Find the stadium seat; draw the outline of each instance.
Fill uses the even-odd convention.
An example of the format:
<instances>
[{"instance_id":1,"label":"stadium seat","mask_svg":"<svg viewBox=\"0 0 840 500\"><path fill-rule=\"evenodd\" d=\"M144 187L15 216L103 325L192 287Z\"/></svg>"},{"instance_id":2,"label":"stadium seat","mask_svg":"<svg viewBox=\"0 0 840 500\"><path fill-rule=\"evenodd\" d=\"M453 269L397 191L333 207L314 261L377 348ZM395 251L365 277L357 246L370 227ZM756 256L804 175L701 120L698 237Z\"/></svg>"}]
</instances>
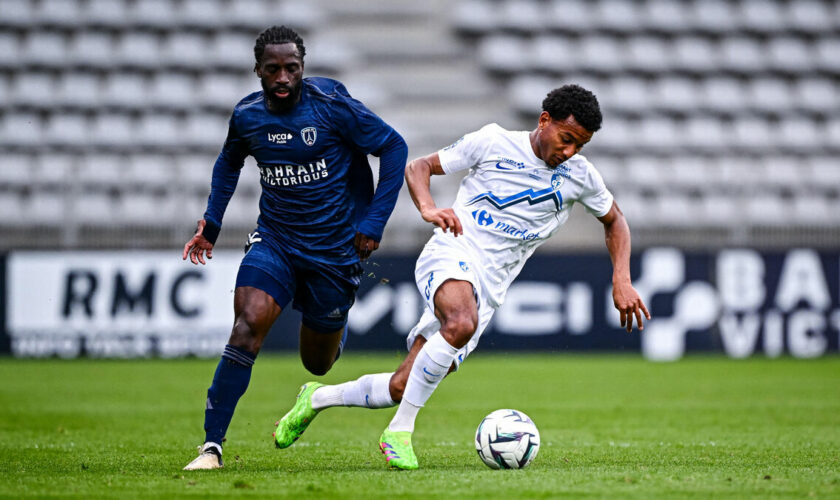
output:
<instances>
[{"instance_id":1,"label":"stadium seat","mask_svg":"<svg viewBox=\"0 0 840 500\"><path fill-rule=\"evenodd\" d=\"M238 75L210 72L198 74L196 87L193 89L194 97L201 106L225 110L229 114L232 110L234 105L241 99L260 88L259 82L255 75Z\"/></svg>"},{"instance_id":2,"label":"stadium seat","mask_svg":"<svg viewBox=\"0 0 840 500\"><path fill-rule=\"evenodd\" d=\"M768 193L755 193L745 197L745 213L750 223L759 225L774 226L786 226L791 223L792 215L787 201L782 199L778 194Z\"/></svg>"},{"instance_id":3,"label":"stadium seat","mask_svg":"<svg viewBox=\"0 0 840 500\"><path fill-rule=\"evenodd\" d=\"M91 130L91 140L93 145L98 148L112 150L132 147L136 142L134 133L135 128L133 119L128 115L105 112L97 114L94 118Z\"/></svg>"},{"instance_id":4,"label":"stadium seat","mask_svg":"<svg viewBox=\"0 0 840 500\"><path fill-rule=\"evenodd\" d=\"M177 180L177 166L172 156L168 155L163 155L142 153L130 155L124 162L125 178L128 184L139 187L160 190L171 189L176 187L175 181Z\"/></svg>"},{"instance_id":5,"label":"stadium seat","mask_svg":"<svg viewBox=\"0 0 840 500\"><path fill-rule=\"evenodd\" d=\"M641 113L645 112L653 106L653 93L644 79L638 77L619 76L609 79L607 94L601 99L605 106L627 113Z\"/></svg>"},{"instance_id":6,"label":"stadium seat","mask_svg":"<svg viewBox=\"0 0 840 500\"><path fill-rule=\"evenodd\" d=\"M161 61L162 65L169 67L182 68L193 70L199 70L206 69L208 65L208 39L201 33L175 31L168 34L163 38L161 50L162 57Z\"/></svg>"},{"instance_id":7,"label":"stadium seat","mask_svg":"<svg viewBox=\"0 0 840 500\"><path fill-rule=\"evenodd\" d=\"M689 17L692 21L692 26L694 29L713 34L723 34L736 31L739 27L739 18L734 10L731 2L724 0L693 0Z\"/></svg>"},{"instance_id":8,"label":"stadium seat","mask_svg":"<svg viewBox=\"0 0 840 500\"><path fill-rule=\"evenodd\" d=\"M676 70L702 75L706 75L718 69L720 64L718 51L708 38L693 36L678 36L672 43L672 68Z\"/></svg>"},{"instance_id":9,"label":"stadium seat","mask_svg":"<svg viewBox=\"0 0 840 500\"><path fill-rule=\"evenodd\" d=\"M62 28L72 28L83 23L81 0L41 0L38 4L38 6L34 13L34 21L37 25Z\"/></svg>"},{"instance_id":10,"label":"stadium seat","mask_svg":"<svg viewBox=\"0 0 840 500\"><path fill-rule=\"evenodd\" d=\"M797 115L782 117L776 133L778 136L786 139L781 147L787 152L797 152L802 154L813 153L819 153L826 144L827 140L821 127L810 118Z\"/></svg>"},{"instance_id":11,"label":"stadium seat","mask_svg":"<svg viewBox=\"0 0 840 500\"><path fill-rule=\"evenodd\" d=\"M175 212L177 198L166 192L154 193L143 191L139 191L129 194L124 194L115 200L116 210L121 222L132 225L147 226L168 226Z\"/></svg>"},{"instance_id":12,"label":"stadium seat","mask_svg":"<svg viewBox=\"0 0 840 500\"><path fill-rule=\"evenodd\" d=\"M68 148L81 149L87 146L90 140L89 133L90 128L89 121L83 114L68 114L58 113L50 115L45 128L45 133L44 142L56 146Z\"/></svg>"},{"instance_id":13,"label":"stadium seat","mask_svg":"<svg viewBox=\"0 0 840 500\"><path fill-rule=\"evenodd\" d=\"M0 0L0 12L3 12L0 16L0 25L15 28L25 28L32 25L35 17L33 1L25 0Z\"/></svg>"},{"instance_id":14,"label":"stadium seat","mask_svg":"<svg viewBox=\"0 0 840 500\"><path fill-rule=\"evenodd\" d=\"M144 107L148 101L148 85L147 78L139 73L129 73L117 72L108 75L104 83L104 88L102 97L102 101L105 106L123 109L138 109Z\"/></svg>"},{"instance_id":15,"label":"stadium seat","mask_svg":"<svg viewBox=\"0 0 840 500\"><path fill-rule=\"evenodd\" d=\"M168 29L176 25L179 19L172 0L145 0L134 2L127 13L127 17L132 20L135 25L142 28L163 29Z\"/></svg>"},{"instance_id":16,"label":"stadium seat","mask_svg":"<svg viewBox=\"0 0 840 500\"><path fill-rule=\"evenodd\" d=\"M159 68L162 58L162 54L158 36L149 32L125 32L119 38L114 56L113 63L120 66L125 66L142 70L154 70Z\"/></svg>"},{"instance_id":17,"label":"stadium seat","mask_svg":"<svg viewBox=\"0 0 840 500\"><path fill-rule=\"evenodd\" d=\"M109 33L102 31L91 31L93 32L82 31L74 35L71 42L68 56L71 63L80 67L96 69L105 69L111 66L114 62L114 37Z\"/></svg>"},{"instance_id":18,"label":"stadium seat","mask_svg":"<svg viewBox=\"0 0 840 500\"><path fill-rule=\"evenodd\" d=\"M814 156L807 159L808 165L804 179L808 181L811 187L818 187L824 189L840 189L840 160L835 156Z\"/></svg>"},{"instance_id":19,"label":"stadium seat","mask_svg":"<svg viewBox=\"0 0 840 500\"><path fill-rule=\"evenodd\" d=\"M682 33L688 31L689 25L686 10L680 2L675 2L672 0L647 0L644 4L642 13L640 16L641 24L654 31L669 33Z\"/></svg>"},{"instance_id":20,"label":"stadium seat","mask_svg":"<svg viewBox=\"0 0 840 500\"><path fill-rule=\"evenodd\" d=\"M187 154L177 156L176 161L179 183L191 191L199 193L205 204L210 190L210 183L212 172L218 153L214 154Z\"/></svg>"},{"instance_id":21,"label":"stadium seat","mask_svg":"<svg viewBox=\"0 0 840 500\"><path fill-rule=\"evenodd\" d=\"M97 28L119 29L123 29L128 26L131 21L128 11L127 3L131 0L88 0L82 14L82 24Z\"/></svg>"},{"instance_id":22,"label":"stadium seat","mask_svg":"<svg viewBox=\"0 0 840 500\"><path fill-rule=\"evenodd\" d=\"M131 185L131 180L128 174L129 166L126 155L113 153L90 153L78 157L76 178L83 186L99 188L120 188Z\"/></svg>"},{"instance_id":23,"label":"stadium seat","mask_svg":"<svg viewBox=\"0 0 840 500\"><path fill-rule=\"evenodd\" d=\"M183 143L193 148L212 150L220 150L225 140L228 130L228 119L223 115L212 113L192 113L186 117L183 127L182 135Z\"/></svg>"},{"instance_id":24,"label":"stadium seat","mask_svg":"<svg viewBox=\"0 0 840 500\"><path fill-rule=\"evenodd\" d=\"M698 153L712 153L723 148L726 148L731 140L729 127L724 121L717 117L706 115L694 116L686 119L680 128L680 133L684 147L689 150Z\"/></svg>"},{"instance_id":25,"label":"stadium seat","mask_svg":"<svg viewBox=\"0 0 840 500\"><path fill-rule=\"evenodd\" d=\"M23 207L23 214L22 220L28 224L32 224L44 226L62 226L68 218L67 215L66 194L48 192L34 192L21 200Z\"/></svg>"},{"instance_id":26,"label":"stadium seat","mask_svg":"<svg viewBox=\"0 0 840 500\"><path fill-rule=\"evenodd\" d=\"M139 144L153 147L156 145L162 148L169 148L181 145L181 139L182 131L181 124L175 116L170 114L150 113L146 113L140 117L138 121L137 134L136 138Z\"/></svg>"},{"instance_id":27,"label":"stadium seat","mask_svg":"<svg viewBox=\"0 0 840 500\"><path fill-rule=\"evenodd\" d=\"M545 15L542 5L532 0L505 0L496 9L496 23L499 29L515 31L525 33L540 32L544 23Z\"/></svg>"},{"instance_id":28,"label":"stadium seat","mask_svg":"<svg viewBox=\"0 0 840 500\"><path fill-rule=\"evenodd\" d=\"M25 210L21 194L17 191L0 190L0 214L4 214L0 220L0 226L23 226L29 223L27 220L28 215Z\"/></svg>"},{"instance_id":29,"label":"stadium seat","mask_svg":"<svg viewBox=\"0 0 840 500\"><path fill-rule=\"evenodd\" d=\"M801 39L792 37L775 37L767 42L767 48L769 69L779 72L791 74L795 76L810 71L814 68L813 53L811 46Z\"/></svg>"},{"instance_id":30,"label":"stadium seat","mask_svg":"<svg viewBox=\"0 0 840 500\"><path fill-rule=\"evenodd\" d=\"M101 105L102 90L99 76L95 74L87 72L72 72L63 74L59 81L56 98L59 105L63 107L93 109Z\"/></svg>"},{"instance_id":31,"label":"stadium seat","mask_svg":"<svg viewBox=\"0 0 840 500\"><path fill-rule=\"evenodd\" d=\"M815 63L818 70L835 75L840 73L840 36L822 37L815 41L814 50L816 59Z\"/></svg>"},{"instance_id":32,"label":"stadium seat","mask_svg":"<svg viewBox=\"0 0 840 500\"><path fill-rule=\"evenodd\" d=\"M664 153L671 152L679 149L682 139L677 132L677 123L672 117L664 116L651 116L643 118L632 134L636 139L635 144L649 151Z\"/></svg>"},{"instance_id":33,"label":"stadium seat","mask_svg":"<svg viewBox=\"0 0 840 500\"><path fill-rule=\"evenodd\" d=\"M491 71L502 73L510 75L527 70L530 66L530 61L525 57L511 57L511 53L519 55L527 54L529 50L529 44L519 37L505 36L488 36L481 41L478 47L478 57L483 67Z\"/></svg>"},{"instance_id":34,"label":"stadium seat","mask_svg":"<svg viewBox=\"0 0 840 500\"><path fill-rule=\"evenodd\" d=\"M453 27L460 32L470 35L482 35L498 30L497 8L494 4L481 0L469 0L458 2L455 6L452 16Z\"/></svg>"},{"instance_id":35,"label":"stadium seat","mask_svg":"<svg viewBox=\"0 0 840 500\"><path fill-rule=\"evenodd\" d=\"M211 39L208 45L206 57L210 58L211 63L219 69L236 70L244 72L252 69L254 62L254 37L235 33L225 32L218 32Z\"/></svg>"},{"instance_id":36,"label":"stadium seat","mask_svg":"<svg viewBox=\"0 0 840 500\"><path fill-rule=\"evenodd\" d=\"M738 224L743 220L744 215L740 206L742 200L737 199L729 195L717 193L718 194L708 194L701 198L701 210L697 215L699 219L712 226L730 226Z\"/></svg>"},{"instance_id":37,"label":"stadium seat","mask_svg":"<svg viewBox=\"0 0 840 500\"><path fill-rule=\"evenodd\" d=\"M795 80L793 93L795 105L806 112L820 114L837 114L840 109L840 85L828 78L822 77L803 77Z\"/></svg>"},{"instance_id":38,"label":"stadium seat","mask_svg":"<svg viewBox=\"0 0 840 500\"><path fill-rule=\"evenodd\" d=\"M552 0L546 11L546 16L548 28L555 31L577 33L585 33L601 28L597 24L597 16L594 15L593 3L585 0Z\"/></svg>"},{"instance_id":39,"label":"stadium seat","mask_svg":"<svg viewBox=\"0 0 840 500\"><path fill-rule=\"evenodd\" d=\"M771 34L784 31L786 27L785 15L778 0L740 0L738 16L740 20L741 28L748 31L752 31L765 34Z\"/></svg>"},{"instance_id":40,"label":"stadium seat","mask_svg":"<svg viewBox=\"0 0 840 500\"><path fill-rule=\"evenodd\" d=\"M27 112L7 112L2 115L2 123L0 123L0 143L7 147L33 147L42 143L43 127L43 121L39 114Z\"/></svg>"},{"instance_id":41,"label":"stadium seat","mask_svg":"<svg viewBox=\"0 0 840 500\"><path fill-rule=\"evenodd\" d=\"M44 109L48 109L52 107L54 103L56 82L51 72L28 72L18 74L13 82L11 92L11 100L16 106L29 108Z\"/></svg>"},{"instance_id":42,"label":"stadium seat","mask_svg":"<svg viewBox=\"0 0 840 500\"><path fill-rule=\"evenodd\" d=\"M81 196L76 197L73 202L71 212L73 219L83 224L92 224L104 227L115 225L122 225L120 218L121 213L119 209L119 204L115 197L107 193L96 191L90 191Z\"/></svg>"},{"instance_id":43,"label":"stadium seat","mask_svg":"<svg viewBox=\"0 0 840 500\"><path fill-rule=\"evenodd\" d=\"M703 108L716 113L737 113L743 110L747 105L746 91L743 84L738 79L730 77L710 77L703 80L702 85L701 95L698 99L698 104Z\"/></svg>"},{"instance_id":44,"label":"stadium seat","mask_svg":"<svg viewBox=\"0 0 840 500\"><path fill-rule=\"evenodd\" d=\"M223 12L221 7L223 2L220 0L182 0L178 13L178 19L181 26L185 26L189 28L215 30L223 26L226 21L222 16Z\"/></svg>"},{"instance_id":45,"label":"stadium seat","mask_svg":"<svg viewBox=\"0 0 840 500\"><path fill-rule=\"evenodd\" d=\"M637 30L642 21L638 7L634 2L629 2L622 0L596 0L593 14L598 18L596 22L600 29L622 33L633 32Z\"/></svg>"},{"instance_id":46,"label":"stadium seat","mask_svg":"<svg viewBox=\"0 0 840 500\"><path fill-rule=\"evenodd\" d=\"M730 142L739 150L746 152L766 153L769 149L778 146L768 124L765 120L755 117L746 116L737 118L734 120Z\"/></svg>"},{"instance_id":47,"label":"stadium seat","mask_svg":"<svg viewBox=\"0 0 840 500\"><path fill-rule=\"evenodd\" d=\"M149 105L171 110L188 110L194 107L193 99L196 97L196 86L193 79L189 76L185 74L162 72L155 75L151 82L148 95Z\"/></svg>"},{"instance_id":48,"label":"stadium seat","mask_svg":"<svg viewBox=\"0 0 840 500\"><path fill-rule=\"evenodd\" d=\"M539 36L533 40L530 49L523 53L521 57L528 60L527 65L537 70L544 71L550 74L560 73L566 69L570 64L574 65L576 57L575 54L576 45L569 38L561 36ZM549 86L549 90L554 87Z\"/></svg>"},{"instance_id":49,"label":"stadium seat","mask_svg":"<svg viewBox=\"0 0 840 500\"><path fill-rule=\"evenodd\" d=\"M833 12L826 2L819 0L798 0L787 3L787 11L784 16L787 24L790 29L799 31L810 34L817 33L828 32L837 27L837 10Z\"/></svg>"},{"instance_id":50,"label":"stadium seat","mask_svg":"<svg viewBox=\"0 0 840 500\"><path fill-rule=\"evenodd\" d=\"M59 153L54 150L49 150L32 156L32 166L33 170L31 188L35 191L46 190L52 192L57 191L66 192L68 188L76 182L78 169L78 156L74 154L65 154Z\"/></svg>"},{"instance_id":51,"label":"stadium seat","mask_svg":"<svg viewBox=\"0 0 840 500\"><path fill-rule=\"evenodd\" d=\"M789 111L793 106L792 94L791 89L786 81L779 78L766 77L764 78L755 78L751 79L747 87L747 95L749 106L753 109L763 113L780 114Z\"/></svg>"},{"instance_id":52,"label":"stadium seat","mask_svg":"<svg viewBox=\"0 0 840 500\"><path fill-rule=\"evenodd\" d=\"M26 186L30 184L33 172L32 159L31 155L23 154L3 154L0 158L0 187L4 188L9 187L15 187L17 188ZM3 217L7 217L4 213Z\"/></svg>"},{"instance_id":53,"label":"stadium seat","mask_svg":"<svg viewBox=\"0 0 840 500\"><path fill-rule=\"evenodd\" d=\"M66 36L57 32L43 31L37 32L29 32L25 37L21 49L20 62L27 66L40 68L47 67L63 67L67 58L67 41Z\"/></svg>"},{"instance_id":54,"label":"stadium seat","mask_svg":"<svg viewBox=\"0 0 840 500\"><path fill-rule=\"evenodd\" d=\"M755 39L743 36L734 36L723 39L720 43L720 64L721 68L734 73L738 73L748 75L753 75L765 70L767 66L765 58L765 51Z\"/></svg>"},{"instance_id":55,"label":"stadium seat","mask_svg":"<svg viewBox=\"0 0 840 500\"><path fill-rule=\"evenodd\" d=\"M238 0L227 3L221 14L231 28L251 30L265 29L266 19L271 18L271 13L265 0Z\"/></svg>"},{"instance_id":56,"label":"stadium seat","mask_svg":"<svg viewBox=\"0 0 840 500\"><path fill-rule=\"evenodd\" d=\"M654 86L654 101L658 108L666 111L685 114L686 113L691 113L697 106L700 94L698 86L693 79L681 77L666 77L659 78Z\"/></svg>"},{"instance_id":57,"label":"stadium seat","mask_svg":"<svg viewBox=\"0 0 840 500\"><path fill-rule=\"evenodd\" d=\"M641 72L657 74L666 72L673 65L672 61L672 57L669 45L662 37L640 36L638 37L631 37L626 43L626 65L628 69Z\"/></svg>"},{"instance_id":58,"label":"stadium seat","mask_svg":"<svg viewBox=\"0 0 840 500\"><path fill-rule=\"evenodd\" d=\"M12 32L0 31L0 68L16 68L20 62L20 45L18 37L15 33Z\"/></svg>"},{"instance_id":59,"label":"stadium seat","mask_svg":"<svg viewBox=\"0 0 840 500\"><path fill-rule=\"evenodd\" d=\"M589 36L580 40L578 48L578 52L577 65L571 65L567 70L581 69L598 73L611 73L621 71L625 69L627 56L624 45L619 43L615 38L606 36Z\"/></svg>"}]
</instances>

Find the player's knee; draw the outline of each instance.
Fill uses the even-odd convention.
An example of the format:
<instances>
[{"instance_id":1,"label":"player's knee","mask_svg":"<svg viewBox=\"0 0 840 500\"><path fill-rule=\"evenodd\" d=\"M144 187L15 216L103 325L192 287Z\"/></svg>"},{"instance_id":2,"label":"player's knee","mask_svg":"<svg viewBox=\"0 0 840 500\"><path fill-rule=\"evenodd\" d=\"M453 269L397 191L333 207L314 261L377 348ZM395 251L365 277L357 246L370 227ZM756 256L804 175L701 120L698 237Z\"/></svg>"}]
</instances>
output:
<instances>
[{"instance_id":1,"label":"player's knee","mask_svg":"<svg viewBox=\"0 0 840 500\"><path fill-rule=\"evenodd\" d=\"M458 314L446 319L440 330L441 334L448 343L454 347L459 348L467 344L475 332L477 327L477 318L471 314Z\"/></svg>"},{"instance_id":2,"label":"player's knee","mask_svg":"<svg viewBox=\"0 0 840 500\"><path fill-rule=\"evenodd\" d=\"M313 359L305 357L301 357L304 366L308 371L314 375L318 376L322 376L326 374L331 368L334 363L334 360L329 360Z\"/></svg>"},{"instance_id":3,"label":"player's knee","mask_svg":"<svg viewBox=\"0 0 840 500\"><path fill-rule=\"evenodd\" d=\"M241 314L236 317L230 338L228 343L232 345L253 353L258 353L261 347L262 341L262 337L258 332L256 318L248 314Z\"/></svg>"},{"instance_id":4,"label":"player's knee","mask_svg":"<svg viewBox=\"0 0 840 500\"><path fill-rule=\"evenodd\" d=\"M389 392L391 397L394 402L401 402L405 389L407 381L407 378L395 374L391 378L389 384Z\"/></svg>"}]
</instances>

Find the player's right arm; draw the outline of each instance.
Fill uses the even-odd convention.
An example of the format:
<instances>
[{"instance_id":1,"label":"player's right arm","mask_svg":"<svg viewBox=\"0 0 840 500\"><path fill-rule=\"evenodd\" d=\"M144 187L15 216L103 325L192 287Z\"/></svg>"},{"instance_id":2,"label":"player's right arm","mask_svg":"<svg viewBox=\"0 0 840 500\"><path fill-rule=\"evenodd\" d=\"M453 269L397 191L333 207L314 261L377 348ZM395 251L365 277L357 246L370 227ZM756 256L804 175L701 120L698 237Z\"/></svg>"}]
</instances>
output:
<instances>
[{"instance_id":1,"label":"player's right arm","mask_svg":"<svg viewBox=\"0 0 840 500\"><path fill-rule=\"evenodd\" d=\"M452 208L437 208L430 190L430 180L432 175L445 175L444 171L440 161L439 154L436 152L431 154L411 161L406 167L405 178L412 199L423 219L439 227L445 232L451 230L455 237L463 233L461 222Z\"/></svg>"},{"instance_id":2,"label":"player's right arm","mask_svg":"<svg viewBox=\"0 0 840 500\"><path fill-rule=\"evenodd\" d=\"M195 234L185 245L181 258L185 260L188 256L193 264L205 264L204 255L212 259L212 249L221 230L222 219L227 206L235 190L245 158L249 154L245 142L238 133L235 125L236 111L230 120L227 138L214 166L211 183L211 189L206 210L202 220L199 220Z\"/></svg>"}]
</instances>

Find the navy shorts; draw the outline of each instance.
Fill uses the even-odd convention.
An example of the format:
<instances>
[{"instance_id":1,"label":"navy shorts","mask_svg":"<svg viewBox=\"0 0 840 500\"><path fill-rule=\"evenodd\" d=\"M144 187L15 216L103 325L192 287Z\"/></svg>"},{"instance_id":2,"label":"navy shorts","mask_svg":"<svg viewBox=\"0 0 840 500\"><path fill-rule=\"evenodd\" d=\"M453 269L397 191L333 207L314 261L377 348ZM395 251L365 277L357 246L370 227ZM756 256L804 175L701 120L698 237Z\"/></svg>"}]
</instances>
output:
<instances>
[{"instance_id":1,"label":"navy shorts","mask_svg":"<svg viewBox=\"0 0 840 500\"><path fill-rule=\"evenodd\" d=\"M250 235L245 257L241 262L236 281L236 287L249 286L267 292L283 310L293 298L293 309L302 312L302 323L316 332L331 333L339 330L346 325L348 313L355 300L355 295L360 283L362 268L359 262L347 265L331 265L305 258L284 250L273 239L262 237L257 233Z\"/></svg>"}]
</instances>

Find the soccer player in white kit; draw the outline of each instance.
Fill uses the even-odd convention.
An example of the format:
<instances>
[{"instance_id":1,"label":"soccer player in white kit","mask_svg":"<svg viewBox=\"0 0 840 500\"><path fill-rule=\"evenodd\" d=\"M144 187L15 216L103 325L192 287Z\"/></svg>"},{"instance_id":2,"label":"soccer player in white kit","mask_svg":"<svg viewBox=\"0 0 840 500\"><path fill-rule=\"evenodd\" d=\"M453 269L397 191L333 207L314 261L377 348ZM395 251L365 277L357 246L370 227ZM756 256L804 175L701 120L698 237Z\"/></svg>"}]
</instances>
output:
<instances>
[{"instance_id":1,"label":"soccer player in white kit","mask_svg":"<svg viewBox=\"0 0 840 500\"><path fill-rule=\"evenodd\" d=\"M579 202L604 225L606 243L613 265L613 300L623 326L630 332L635 318L638 329L643 329L643 317L651 319L646 307L631 283L629 265L631 241L628 224L596 168L579 152L601 126L602 117L597 99L591 92L576 85L565 85L547 94L535 131L508 131L493 123L466 135L446 148L408 163L405 176L412 198L424 220L438 226L418 258L415 273L416 284L427 305L422 316L407 338L409 353L396 372L366 375L354 381L332 386L311 382L302 386L294 406L277 425L274 444L283 449L296 441L319 411L332 406L390 407L399 404L396 414L380 438L380 448L390 468L415 469L419 466L410 440L417 414L447 373L456 369L477 345L496 309L503 303L507 289L538 246L556 232L567 219L574 203ZM452 208L437 208L430 192L430 177L467 170Z\"/></svg>"}]
</instances>

